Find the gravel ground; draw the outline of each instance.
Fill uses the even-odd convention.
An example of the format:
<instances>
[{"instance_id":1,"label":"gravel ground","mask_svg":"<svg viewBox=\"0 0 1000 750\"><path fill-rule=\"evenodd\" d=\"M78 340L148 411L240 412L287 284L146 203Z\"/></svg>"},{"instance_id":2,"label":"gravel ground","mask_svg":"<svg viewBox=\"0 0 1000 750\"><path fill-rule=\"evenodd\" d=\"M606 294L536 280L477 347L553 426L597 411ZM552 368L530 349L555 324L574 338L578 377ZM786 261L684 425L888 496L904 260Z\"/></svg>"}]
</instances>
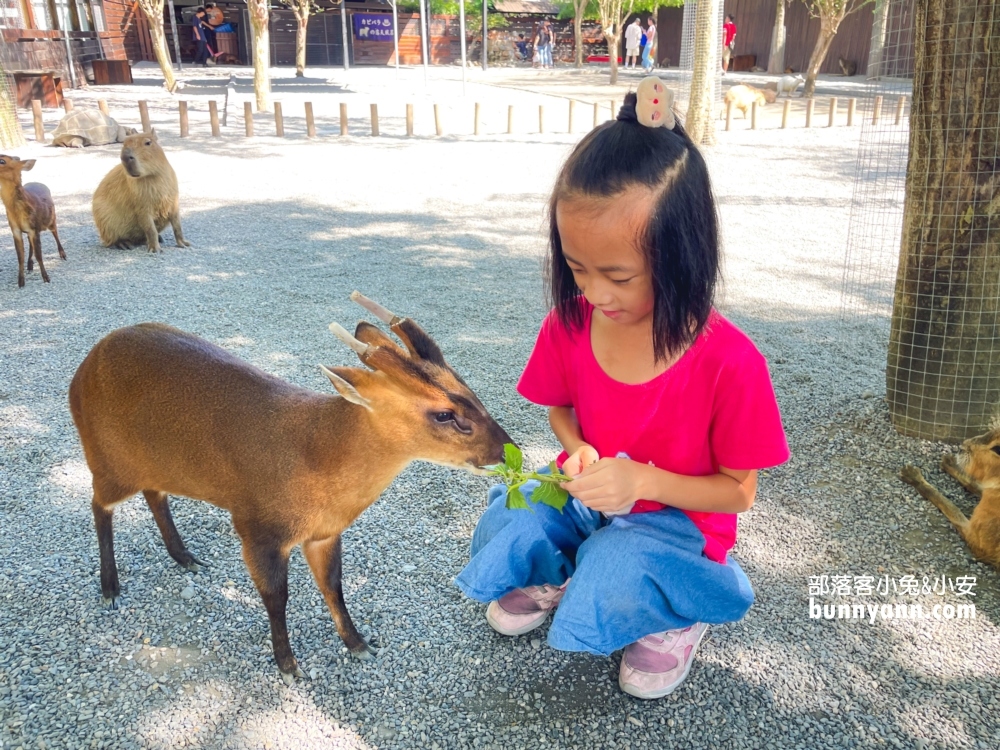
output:
<instances>
[{"instance_id":1,"label":"gravel ground","mask_svg":"<svg viewBox=\"0 0 1000 750\"><path fill-rule=\"evenodd\" d=\"M542 410L522 402L513 389L544 313L539 272L544 246L544 204L556 170L578 135L320 139L179 138L165 128L163 143L180 178L184 230L194 247L159 253L101 249L89 213L91 192L118 156L114 147L72 151L28 146L19 155L40 159L31 177L51 186L69 259L60 261L48 236L43 241L52 284L42 284L36 270L19 291L9 232L0 238L0 525L0 747L6 748L534 748L752 748L903 747L996 748L1000 742L1000 610L997 572L975 562L942 515L895 477L900 465L915 461L940 487L953 488L934 467L944 446L901 438L890 428L883 400L884 340L866 320L841 321L841 281L858 135L845 129L733 131L709 152L726 238L726 285L719 305L768 356L794 456L786 466L764 473L756 507L742 518L737 553L759 596L743 622L711 628L687 683L668 699L642 703L617 691L618 660L555 652L544 646L544 631L508 640L489 630L480 604L464 599L450 581L465 562L472 529L484 506L488 481L421 463L408 469L345 535L345 591L355 621L382 647L376 661L360 664L346 655L301 555L292 555L289 621L293 648L309 678L286 687L272 662L265 612L244 568L228 516L204 503L174 499L174 517L191 550L212 567L192 576L170 561L144 503L133 499L116 512L116 542L125 601L116 613L100 608L97 548L89 505L89 476L65 402L69 379L90 347L110 329L145 320L164 321L204 336L276 375L321 391L329 388L315 364L351 364L353 356L326 331L329 321L351 324L363 315L346 297L355 288L422 323L495 416L540 465L557 450ZM974 620L822 620L809 617L809 576L977 577ZM533 106L540 95L475 83L521 105ZM962 601L949 593L915 598L926 605ZM866 600L879 604L913 600L892 592ZM85 95L114 98L110 88Z\"/></svg>"}]
</instances>

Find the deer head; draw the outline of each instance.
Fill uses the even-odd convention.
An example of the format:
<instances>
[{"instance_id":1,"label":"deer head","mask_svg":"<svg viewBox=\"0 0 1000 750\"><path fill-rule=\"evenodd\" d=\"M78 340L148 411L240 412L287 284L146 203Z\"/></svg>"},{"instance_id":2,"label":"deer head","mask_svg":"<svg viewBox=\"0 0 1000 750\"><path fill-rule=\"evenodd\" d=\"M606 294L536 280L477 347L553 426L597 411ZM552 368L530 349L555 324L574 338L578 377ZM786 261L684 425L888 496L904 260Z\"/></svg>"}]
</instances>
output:
<instances>
[{"instance_id":1,"label":"deer head","mask_svg":"<svg viewBox=\"0 0 1000 750\"><path fill-rule=\"evenodd\" d=\"M353 336L335 322L329 329L353 350L366 367L321 367L339 394L366 412L374 430L391 443L403 445L411 457L478 473L483 467L503 462L503 445L514 442L489 414L475 394L448 363L432 338L412 320L398 316L355 291L350 297L389 326L404 345L399 345L377 327L365 321L359 322Z\"/></svg>"}]
</instances>

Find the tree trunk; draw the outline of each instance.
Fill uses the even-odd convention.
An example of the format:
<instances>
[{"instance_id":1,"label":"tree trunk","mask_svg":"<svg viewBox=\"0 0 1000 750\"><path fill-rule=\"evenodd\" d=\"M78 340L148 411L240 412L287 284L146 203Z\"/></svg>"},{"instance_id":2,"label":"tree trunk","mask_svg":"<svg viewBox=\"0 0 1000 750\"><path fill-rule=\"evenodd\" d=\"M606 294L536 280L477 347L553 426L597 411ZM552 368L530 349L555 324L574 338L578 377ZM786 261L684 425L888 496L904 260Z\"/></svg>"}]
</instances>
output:
<instances>
[{"instance_id":1,"label":"tree trunk","mask_svg":"<svg viewBox=\"0 0 1000 750\"><path fill-rule=\"evenodd\" d=\"M695 31L693 39L693 67L689 102L685 125L688 133L694 143L709 145L716 143L714 108L716 96L715 85L721 70L721 30L718 25L719 8L718 4L719 0L698 0L695 10Z\"/></svg>"},{"instance_id":2,"label":"tree trunk","mask_svg":"<svg viewBox=\"0 0 1000 750\"><path fill-rule=\"evenodd\" d=\"M270 55L269 42L269 10L267 0L247 0L253 35L253 41L254 87L257 112L267 112L271 110L269 70Z\"/></svg>"},{"instance_id":3,"label":"tree trunk","mask_svg":"<svg viewBox=\"0 0 1000 750\"><path fill-rule=\"evenodd\" d=\"M885 40L888 28L889 0L876 0L874 11L873 26L871 48L869 56L867 74L867 79L879 79L887 73L882 69Z\"/></svg>"},{"instance_id":4,"label":"tree trunk","mask_svg":"<svg viewBox=\"0 0 1000 750\"><path fill-rule=\"evenodd\" d=\"M616 32L612 34L604 31L604 36L608 46L609 53L610 75L610 84L615 85L618 80L618 63L619 37L617 31L619 24L615 25Z\"/></svg>"},{"instance_id":5,"label":"tree trunk","mask_svg":"<svg viewBox=\"0 0 1000 750\"><path fill-rule=\"evenodd\" d=\"M957 442L986 430L1000 399L1000 308L1000 181L998 174L1000 147L1000 70L995 51L1000 40L1000 15L990 0L924 0L915 4L915 62L909 153L899 270L896 282L886 374L887 400L894 427L905 435Z\"/></svg>"},{"instance_id":6,"label":"tree trunk","mask_svg":"<svg viewBox=\"0 0 1000 750\"><path fill-rule=\"evenodd\" d=\"M306 54L307 32L309 17L309 6L307 1L304 13L296 13L296 18L298 22L296 36L296 77L303 77L306 63Z\"/></svg>"},{"instance_id":7,"label":"tree trunk","mask_svg":"<svg viewBox=\"0 0 1000 750\"><path fill-rule=\"evenodd\" d=\"M575 67L580 68L583 66L582 16L585 11L586 5L586 0L581 5L579 4L575 7L574 24L575 56Z\"/></svg>"},{"instance_id":8,"label":"tree trunk","mask_svg":"<svg viewBox=\"0 0 1000 750\"><path fill-rule=\"evenodd\" d=\"M164 82L168 91L174 92L176 84L174 73L167 46L163 26L164 9L163 0L154 1L152 2L141 2L140 6L147 20L154 53L164 78Z\"/></svg>"},{"instance_id":9,"label":"tree trunk","mask_svg":"<svg viewBox=\"0 0 1000 750\"><path fill-rule=\"evenodd\" d=\"M824 62L842 19L820 18L820 32L809 62L802 97L812 98L815 90L818 73Z\"/></svg>"},{"instance_id":10,"label":"tree trunk","mask_svg":"<svg viewBox=\"0 0 1000 750\"><path fill-rule=\"evenodd\" d=\"M786 38L785 19L785 0L777 0L775 24L772 33L771 47L767 70L768 74L780 74L784 72L785 66L784 62Z\"/></svg>"},{"instance_id":11,"label":"tree trunk","mask_svg":"<svg viewBox=\"0 0 1000 750\"><path fill-rule=\"evenodd\" d=\"M11 79L7 77L6 72L0 64L0 148L17 148L25 145L25 138L17 114L15 100L10 85Z\"/></svg>"}]
</instances>

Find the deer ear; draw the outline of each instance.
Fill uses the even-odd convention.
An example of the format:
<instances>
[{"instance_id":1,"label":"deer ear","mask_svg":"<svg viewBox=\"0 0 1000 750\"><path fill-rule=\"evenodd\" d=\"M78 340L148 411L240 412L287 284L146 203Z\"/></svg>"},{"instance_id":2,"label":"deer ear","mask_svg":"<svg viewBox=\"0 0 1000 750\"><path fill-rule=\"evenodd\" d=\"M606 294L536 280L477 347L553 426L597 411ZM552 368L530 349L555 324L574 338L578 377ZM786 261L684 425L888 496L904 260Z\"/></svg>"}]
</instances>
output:
<instances>
[{"instance_id":1,"label":"deer ear","mask_svg":"<svg viewBox=\"0 0 1000 750\"><path fill-rule=\"evenodd\" d=\"M322 365L319 365L320 369L329 379L338 393L348 401L372 411L373 409L369 400L362 396L350 382L343 376L349 368L335 368L332 370Z\"/></svg>"},{"instance_id":2,"label":"deer ear","mask_svg":"<svg viewBox=\"0 0 1000 750\"><path fill-rule=\"evenodd\" d=\"M24 171L30 171L34 166L37 160L31 159L24 161L20 162L21 170Z\"/></svg>"},{"instance_id":3,"label":"deer ear","mask_svg":"<svg viewBox=\"0 0 1000 750\"><path fill-rule=\"evenodd\" d=\"M152 139L153 140L158 142L157 134L156 133L155 128L151 128L149 133Z\"/></svg>"}]
</instances>

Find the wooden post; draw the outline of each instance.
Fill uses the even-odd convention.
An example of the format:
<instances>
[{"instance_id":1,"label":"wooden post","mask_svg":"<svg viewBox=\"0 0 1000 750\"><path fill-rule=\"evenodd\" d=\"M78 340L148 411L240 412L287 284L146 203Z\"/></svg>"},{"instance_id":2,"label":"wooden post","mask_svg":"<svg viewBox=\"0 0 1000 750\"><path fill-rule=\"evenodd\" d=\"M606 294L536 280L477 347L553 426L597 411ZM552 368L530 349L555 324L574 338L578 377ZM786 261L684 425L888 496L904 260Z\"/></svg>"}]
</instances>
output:
<instances>
[{"instance_id":1,"label":"wooden post","mask_svg":"<svg viewBox=\"0 0 1000 750\"><path fill-rule=\"evenodd\" d=\"M147 133L151 131L151 127L149 118L147 101L141 99L138 103L142 127L142 132Z\"/></svg>"},{"instance_id":2,"label":"wooden post","mask_svg":"<svg viewBox=\"0 0 1000 750\"><path fill-rule=\"evenodd\" d=\"M414 111L412 102L406 105L406 132L407 136L413 136L414 130Z\"/></svg>"},{"instance_id":3,"label":"wooden post","mask_svg":"<svg viewBox=\"0 0 1000 750\"><path fill-rule=\"evenodd\" d=\"M611 98L610 102L610 116L611 120L616 119L615 100Z\"/></svg>"},{"instance_id":4,"label":"wooden post","mask_svg":"<svg viewBox=\"0 0 1000 750\"><path fill-rule=\"evenodd\" d=\"M907 96L903 95L898 98L897 104L895 124L899 126L902 122L906 101L906 97Z\"/></svg>"},{"instance_id":5,"label":"wooden post","mask_svg":"<svg viewBox=\"0 0 1000 750\"><path fill-rule=\"evenodd\" d=\"M443 136L443 130L442 123L440 115L439 105L435 103L433 106L434 111L435 127L437 136Z\"/></svg>"},{"instance_id":6,"label":"wooden post","mask_svg":"<svg viewBox=\"0 0 1000 750\"><path fill-rule=\"evenodd\" d=\"M67 114L72 111L74 106L72 100L64 96L63 102L64 106L64 110Z\"/></svg>"},{"instance_id":7,"label":"wooden post","mask_svg":"<svg viewBox=\"0 0 1000 750\"><path fill-rule=\"evenodd\" d=\"M731 100L726 102L726 119L725 130L728 131L731 129L731 125L733 105L733 101Z\"/></svg>"},{"instance_id":8,"label":"wooden post","mask_svg":"<svg viewBox=\"0 0 1000 750\"><path fill-rule=\"evenodd\" d=\"M576 101L571 99L569 102L568 123L568 133L572 134L573 130L574 120L574 112Z\"/></svg>"},{"instance_id":9,"label":"wooden post","mask_svg":"<svg viewBox=\"0 0 1000 750\"><path fill-rule=\"evenodd\" d=\"M474 135L480 135L480 103L476 102L474 106Z\"/></svg>"},{"instance_id":10,"label":"wooden post","mask_svg":"<svg viewBox=\"0 0 1000 750\"><path fill-rule=\"evenodd\" d=\"M810 98L807 102L806 111L806 119L805 128L811 128L812 119L815 103L814 99Z\"/></svg>"},{"instance_id":11,"label":"wooden post","mask_svg":"<svg viewBox=\"0 0 1000 750\"><path fill-rule=\"evenodd\" d=\"M378 113L377 104L373 103L370 105L371 121L371 132L372 136L376 137L380 135L379 128Z\"/></svg>"},{"instance_id":12,"label":"wooden post","mask_svg":"<svg viewBox=\"0 0 1000 750\"><path fill-rule=\"evenodd\" d=\"M212 137L220 137L220 130L218 113L217 102L214 100L209 100L209 109Z\"/></svg>"},{"instance_id":13,"label":"wooden post","mask_svg":"<svg viewBox=\"0 0 1000 750\"><path fill-rule=\"evenodd\" d=\"M593 106L593 126L595 129L598 125L599 115L599 103L595 102Z\"/></svg>"},{"instance_id":14,"label":"wooden post","mask_svg":"<svg viewBox=\"0 0 1000 750\"><path fill-rule=\"evenodd\" d=\"M180 132L180 137L188 137L189 133L188 108L188 104L186 100L182 100L178 102L179 106Z\"/></svg>"},{"instance_id":15,"label":"wooden post","mask_svg":"<svg viewBox=\"0 0 1000 750\"><path fill-rule=\"evenodd\" d=\"M751 107L751 129L756 131L757 127L757 122L758 102L753 100Z\"/></svg>"},{"instance_id":16,"label":"wooden post","mask_svg":"<svg viewBox=\"0 0 1000 750\"><path fill-rule=\"evenodd\" d=\"M538 117L539 123L539 132L540 134L544 133L544 105L539 105Z\"/></svg>"},{"instance_id":17,"label":"wooden post","mask_svg":"<svg viewBox=\"0 0 1000 750\"><path fill-rule=\"evenodd\" d=\"M254 122L251 102L247 101L244 104L245 129L246 137L253 137L254 133Z\"/></svg>"},{"instance_id":18,"label":"wooden post","mask_svg":"<svg viewBox=\"0 0 1000 750\"><path fill-rule=\"evenodd\" d=\"M305 112L307 131L307 137L312 138L316 138L316 128L314 119L313 106L311 102L305 102Z\"/></svg>"},{"instance_id":19,"label":"wooden post","mask_svg":"<svg viewBox=\"0 0 1000 750\"><path fill-rule=\"evenodd\" d=\"M513 133L514 117L514 105L508 105L508 113L507 134L509 135Z\"/></svg>"},{"instance_id":20,"label":"wooden post","mask_svg":"<svg viewBox=\"0 0 1000 750\"><path fill-rule=\"evenodd\" d=\"M101 112L107 116L109 116L109 111L108 106L106 100L100 99L102 100L98 100L98 106Z\"/></svg>"},{"instance_id":21,"label":"wooden post","mask_svg":"<svg viewBox=\"0 0 1000 750\"><path fill-rule=\"evenodd\" d=\"M877 124L879 119L882 105L883 97L880 95L875 97L872 119L872 125Z\"/></svg>"},{"instance_id":22,"label":"wooden post","mask_svg":"<svg viewBox=\"0 0 1000 750\"><path fill-rule=\"evenodd\" d=\"M344 101L339 104L340 128L340 135L344 136L348 135L348 116L347 105Z\"/></svg>"},{"instance_id":23,"label":"wooden post","mask_svg":"<svg viewBox=\"0 0 1000 750\"><path fill-rule=\"evenodd\" d=\"M787 98L784 103L782 115L782 121L781 128L783 129L787 128L788 117L789 117L791 101Z\"/></svg>"},{"instance_id":24,"label":"wooden post","mask_svg":"<svg viewBox=\"0 0 1000 750\"><path fill-rule=\"evenodd\" d=\"M45 142L45 137L42 114L41 101L36 99L32 100L32 109L35 138L36 142Z\"/></svg>"},{"instance_id":25,"label":"wooden post","mask_svg":"<svg viewBox=\"0 0 1000 750\"><path fill-rule=\"evenodd\" d=\"M847 125L852 126L853 124L856 106L856 98L851 98L848 100L847 121Z\"/></svg>"},{"instance_id":26,"label":"wooden post","mask_svg":"<svg viewBox=\"0 0 1000 750\"><path fill-rule=\"evenodd\" d=\"M837 97L831 97L829 107L829 114L828 127L834 127L837 113L838 105L838 101Z\"/></svg>"},{"instance_id":27,"label":"wooden post","mask_svg":"<svg viewBox=\"0 0 1000 750\"><path fill-rule=\"evenodd\" d=\"M277 137L284 137L284 130L282 106L280 102L273 102L276 133Z\"/></svg>"}]
</instances>

